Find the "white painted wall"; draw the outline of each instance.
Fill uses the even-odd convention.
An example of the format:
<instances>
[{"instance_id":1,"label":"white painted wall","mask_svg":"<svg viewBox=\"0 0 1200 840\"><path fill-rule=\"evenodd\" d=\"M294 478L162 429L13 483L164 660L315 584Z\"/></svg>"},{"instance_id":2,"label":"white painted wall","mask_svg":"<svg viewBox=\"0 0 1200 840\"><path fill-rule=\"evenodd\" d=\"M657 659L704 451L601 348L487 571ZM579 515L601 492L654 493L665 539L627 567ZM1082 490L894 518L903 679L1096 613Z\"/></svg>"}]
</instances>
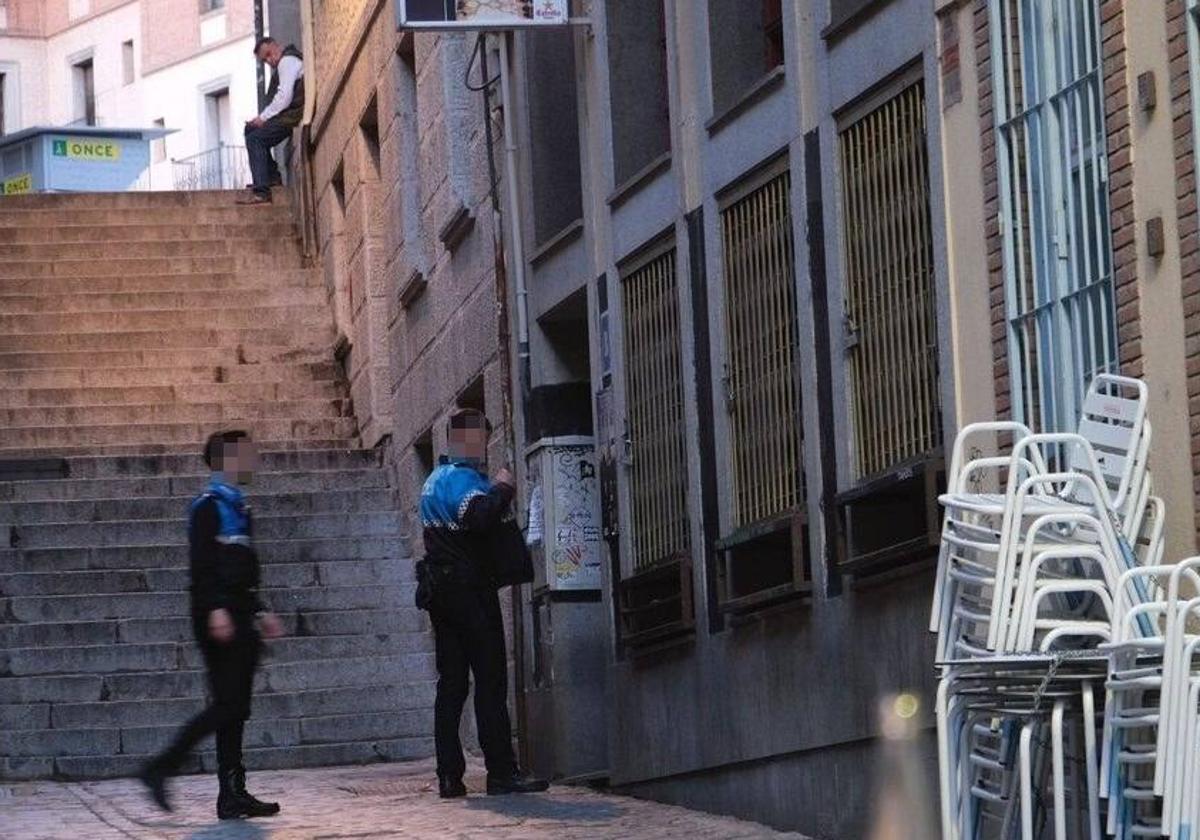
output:
<instances>
[{"instance_id":1,"label":"white painted wall","mask_svg":"<svg viewBox=\"0 0 1200 840\"><path fill-rule=\"evenodd\" d=\"M149 128L160 118L168 129L178 130L166 139L167 161L153 165L140 186L155 189L174 188L172 159L186 158L207 150L216 131L210 129L205 94L227 85L229 92L229 109L223 116L222 132L227 142L241 146L242 124L257 113L256 67L252 52L253 35L223 44L143 76L140 3L131 3L83 22L48 39L0 37L0 73L5 73L6 134L37 125L65 125L77 119L73 62L90 51L93 63L97 125L126 128ZM132 84L124 84L123 43L132 39L135 46L135 77ZM210 24L218 17L224 27L224 12L203 19Z\"/></svg>"},{"instance_id":2,"label":"white painted wall","mask_svg":"<svg viewBox=\"0 0 1200 840\"><path fill-rule=\"evenodd\" d=\"M143 78L144 123L150 125L156 119L163 119L167 128L178 129L177 133L168 136L166 145L167 161L151 166L150 183L152 189L172 189L173 183L171 159L185 158L207 149L211 140L206 94L227 85L229 92L229 127L232 143L241 146L242 125L257 113L256 68L252 52L253 38L247 37L194 57L184 62L157 71Z\"/></svg>"}]
</instances>

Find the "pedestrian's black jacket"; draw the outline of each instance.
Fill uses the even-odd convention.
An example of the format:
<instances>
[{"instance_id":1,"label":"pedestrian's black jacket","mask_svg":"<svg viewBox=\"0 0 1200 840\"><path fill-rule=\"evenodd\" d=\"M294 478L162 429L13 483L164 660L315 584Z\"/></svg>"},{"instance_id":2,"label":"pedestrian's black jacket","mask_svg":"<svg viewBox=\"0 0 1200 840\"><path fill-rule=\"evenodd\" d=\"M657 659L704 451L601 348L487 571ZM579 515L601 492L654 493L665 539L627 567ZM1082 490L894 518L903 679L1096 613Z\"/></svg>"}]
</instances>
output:
<instances>
[{"instance_id":1,"label":"pedestrian's black jacket","mask_svg":"<svg viewBox=\"0 0 1200 840\"><path fill-rule=\"evenodd\" d=\"M190 587L192 615L196 620L205 619L212 610L226 608L238 623L244 623L265 608L259 596L260 566L257 554L250 539L252 531L250 514L237 490L226 485L215 488L226 493L218 495L212 486L192 504L189 530L191 583Z\"/></svg>"}]
</instances>

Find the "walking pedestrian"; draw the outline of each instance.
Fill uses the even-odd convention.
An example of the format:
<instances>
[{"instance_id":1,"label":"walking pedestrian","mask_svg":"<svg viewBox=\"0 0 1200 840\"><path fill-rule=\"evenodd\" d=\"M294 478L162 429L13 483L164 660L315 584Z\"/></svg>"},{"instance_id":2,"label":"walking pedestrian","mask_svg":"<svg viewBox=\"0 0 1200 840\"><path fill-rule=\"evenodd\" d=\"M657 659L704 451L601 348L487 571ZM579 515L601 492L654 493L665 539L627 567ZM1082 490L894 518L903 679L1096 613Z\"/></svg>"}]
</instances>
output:
<instances>
[{"instance_id":1,"label":"walking pedestrian","mask_svg":"<svg viewBox=\"0 0 1200 840\"><path fill-rule=\"evenodd\" d=\"M426 557L418 566L418 606L429 610L434 632L438 680L435 707L435 740L439 794L443 799L465 796L465 762L458 729L473 675L475 716L487 771L487 794L492 795L543 791L548 783L522 774L513 752L507 701L507 653L497 585L512 581L497 580L494 552L506 533L515 530L512 503L515 492L513 475L503 467L490 482L484 470L490 425L481 412L463 409L451 417L448 430L449 450L424 486L420 506Z\"/></svg>"},{"instance_id":2,"label":"walking pedestrian","mask_svg":"<svg viewBox=\"0 0 1200 840\"><path fill-rule=\"evenodd\" d=\"M171 810L166 784L201 738L216 734L219 789L216 812L220 819L277 815L280 805L260 801L246 791L242 753L244 722L249 718L253 679L263 639L282 636L280 619L266 609L257 592L260 579L259 561L253 547L250 511L240 486L249 483L259 460L251 436L246 431L227 431L212 435L205 446L204 461L214 471L206 488L191 504L189 527L192 625L205 662L211 695L210 704L182 728L168 748L145 766L141 778L156 803L165 810Z\"/></svg>"}]
</instances>

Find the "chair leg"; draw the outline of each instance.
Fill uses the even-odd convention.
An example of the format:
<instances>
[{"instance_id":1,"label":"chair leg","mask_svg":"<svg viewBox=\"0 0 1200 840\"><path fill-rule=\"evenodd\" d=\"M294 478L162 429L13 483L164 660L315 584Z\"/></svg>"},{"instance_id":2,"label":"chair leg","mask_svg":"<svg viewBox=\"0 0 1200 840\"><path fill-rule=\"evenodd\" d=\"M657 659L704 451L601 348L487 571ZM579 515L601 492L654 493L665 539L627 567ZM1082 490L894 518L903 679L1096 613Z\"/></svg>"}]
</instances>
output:
<instances>
[{"instance_id":1,"label":"chair leg","mask_svg":"<svg viewBox=\"0 0 1200 840\"><path fill-rule=\"evenodd\" d=\"M1083 685L1082 692L1084 751L1087 780L1088 808L1088 840L1102 840L1100 821L1099 791L1096 743L1095 701L1093 688L1090 682Z\"/></svg>"}]
</instances>

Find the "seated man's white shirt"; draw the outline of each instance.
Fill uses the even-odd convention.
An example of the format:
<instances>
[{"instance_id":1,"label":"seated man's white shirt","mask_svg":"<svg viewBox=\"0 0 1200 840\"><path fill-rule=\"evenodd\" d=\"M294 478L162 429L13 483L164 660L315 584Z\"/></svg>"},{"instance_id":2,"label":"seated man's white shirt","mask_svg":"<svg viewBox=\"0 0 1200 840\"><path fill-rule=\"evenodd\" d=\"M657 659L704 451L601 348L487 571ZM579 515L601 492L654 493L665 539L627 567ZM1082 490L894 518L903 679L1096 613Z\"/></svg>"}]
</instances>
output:
<instances>
[{"instance_id":1,"label":"seated man's white shirt","mask_svg":"<svg viewBox=\"0 0 1200 840\"><path fill-rule=\"evenodd\" d=\"M261 113L260 117L265 123L289 107L293 100L296 81L303 77L303 62L297 57L290 55L285 55L280 61L276 69L279 79L279 85L276 93L272 100Z\"/></svg>"}]
</instances>

